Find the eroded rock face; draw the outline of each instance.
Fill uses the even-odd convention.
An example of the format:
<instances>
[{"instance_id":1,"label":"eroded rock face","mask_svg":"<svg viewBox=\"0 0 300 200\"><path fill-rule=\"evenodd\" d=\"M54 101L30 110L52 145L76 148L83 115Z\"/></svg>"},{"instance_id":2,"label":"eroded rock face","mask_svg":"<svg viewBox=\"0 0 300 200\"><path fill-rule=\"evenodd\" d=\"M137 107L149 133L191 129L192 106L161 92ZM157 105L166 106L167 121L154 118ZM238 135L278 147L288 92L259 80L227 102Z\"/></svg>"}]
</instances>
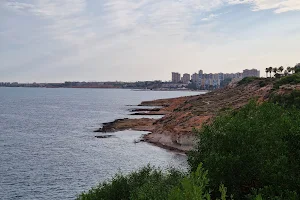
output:
<instances>
[{"instance_id":1,"label":"eroded rock face","mask_svg":"<svg viewBox=\"0 0 300 200\"><path fill-rule=\"evenodd\" d=\"M99 139L104 139L114 137L116 136L110 135L101 135L99 136L94 136Z\"/></svg>"}]
</instances>

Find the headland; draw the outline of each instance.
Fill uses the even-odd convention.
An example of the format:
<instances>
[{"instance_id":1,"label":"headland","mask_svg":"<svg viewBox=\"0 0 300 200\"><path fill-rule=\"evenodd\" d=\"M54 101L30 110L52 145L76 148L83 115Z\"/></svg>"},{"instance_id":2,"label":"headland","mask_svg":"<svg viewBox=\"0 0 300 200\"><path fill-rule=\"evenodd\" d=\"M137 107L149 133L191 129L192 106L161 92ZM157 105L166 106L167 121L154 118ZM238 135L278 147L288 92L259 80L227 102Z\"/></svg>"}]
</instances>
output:
<instances>
[{"instance_id":1,"label":"headland","mask_svg":"<svg viewBox=\"0 0 300 200\"><path fill-rule=\"evenodd\" d=\"M149 131L150 133L144 136L142 140L167 149L185 152L192 150L196 142L196 135L193 129L200 129L204 124L208 123L218 114L227 110L233 110L241 108L252 99L255 99L259 102L263 102L269 100L270 97L276 93L285 93L289 91L289 85L281 85L279 90L274 91L274 85L276 85L276 79L268 78L247 78L240 81L231 83L227 87L203 94L200 95L150 101L143 102L139 105L144 107L151 106L149 109L142 109L130 110L141 115L153 115L160 114L165 116L160 119L148 119L144 118L138 119L118 119L113 122L104 124L102 128L97 131L102 132L113 132L130 129L138 131ZM153 108L153 106L158 108Z\"/></svg>"}]
</instances>

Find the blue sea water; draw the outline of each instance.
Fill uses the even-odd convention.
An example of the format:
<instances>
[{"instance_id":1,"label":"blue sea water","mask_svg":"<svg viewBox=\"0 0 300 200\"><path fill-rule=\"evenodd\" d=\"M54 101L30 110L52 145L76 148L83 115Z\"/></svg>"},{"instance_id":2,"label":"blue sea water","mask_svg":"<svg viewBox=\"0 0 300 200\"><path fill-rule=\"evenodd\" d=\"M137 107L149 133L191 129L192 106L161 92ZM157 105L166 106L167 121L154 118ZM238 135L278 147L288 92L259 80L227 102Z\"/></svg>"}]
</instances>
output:
<instances>
[{"instance_id":1,"label":"blue sea water","mask_svg":"<svg viewBox=\"0 0 300 200\"><path fill-rule=\"evenodd\" d=\"M146 143L135 144L133 141L141 136L142 132L126 131L114 133L114 137L103 139L94 138L99 134L92 132L100 127L102 123L112 121L118 118L129 117L128 105L137 105L142 101L199 94L199 92L149 91L136 91L116 89L56 89L34 88L0 88L0 200L24 200L73 199L81 192L87 190L96 185L101 181L109 179L118 171L126 173L144 166L149 163L164 169L170 167L185 168L187 164L185 155L174 153Z\"/></svg>"}]
</instances>

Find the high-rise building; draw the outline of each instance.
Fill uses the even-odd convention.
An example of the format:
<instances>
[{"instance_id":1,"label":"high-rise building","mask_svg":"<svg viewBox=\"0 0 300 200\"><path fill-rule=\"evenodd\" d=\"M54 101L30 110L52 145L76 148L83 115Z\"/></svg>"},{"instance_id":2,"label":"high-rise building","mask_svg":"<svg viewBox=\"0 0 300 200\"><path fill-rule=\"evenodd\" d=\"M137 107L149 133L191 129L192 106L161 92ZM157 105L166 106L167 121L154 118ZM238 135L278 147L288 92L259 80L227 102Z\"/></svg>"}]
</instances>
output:
<instances>
[{"instance_id":1,"label":"high-rise building","mask_svg":"<svg viewBox=\"0 0 300 200\"><path fill-rule=\"evenodd\" d=\"M215 74L217 73L213 74L213 78L211 79L215 80L218 80L219 78L219 74Z\"/></svg>"},{"instance_id":2,"label":"high-rise building","mask_svg":"<svg viewBox=\"0 0 300 200\"><path fill-rule=\"evenodd\" d=\"M182 81L184 84L188 84L190 81L190 77L191 79L190 74L185 73L184 75L183 73Z\"/></svg>"},{"instance_id":3,"label":"high-rise building","mask_svg":"<svg viewBox=\"0 0 300 200\"><path fill-rule=\"evenodd\" d=\"M224 74L222 73L218 73L218 78L220 81L224 80Z\"/></svg>"},{"instance_id":4,"label":"high-rise building","mask_svg":"<svg viewBox=\"0 0 300 200\"><path fill-rule=\"evenodd\" d=\"M236 78L241 79L243 78L243 73L236 73Z\"/></svg>"},{"instance_id":5,"label":"high-rise building","mask_svg":"<svg viewBox=\"0 0 300 200\"><path fill-rule=\"evenodd\" d=\"M195 83L199 82L199 75L196 73L195 72L192 76L192 82Z\"/></svg>"},{"instance_id":6,"label":"high-rise building","mask_svg":"<svg viewBox=\"0 0 300 200\"><path fill-rule=\"evenodd\" d=\"M244 70L243 71L243 75L242 73L243 78L248 77L260 77L260 71L256 69L250 69L252 70L246 69Z\"/></svg>"},{"instance_id":7,"label":"high-rise building","mask_svg":"<svg viewBox=\"0 0 300 200\"><path fill-rule=\"evenodd\" d=\"M174 72L172 72L172 82L175 83L179 83L181 79L181 77L180 73Z\"/></svg>"}]
</instances>

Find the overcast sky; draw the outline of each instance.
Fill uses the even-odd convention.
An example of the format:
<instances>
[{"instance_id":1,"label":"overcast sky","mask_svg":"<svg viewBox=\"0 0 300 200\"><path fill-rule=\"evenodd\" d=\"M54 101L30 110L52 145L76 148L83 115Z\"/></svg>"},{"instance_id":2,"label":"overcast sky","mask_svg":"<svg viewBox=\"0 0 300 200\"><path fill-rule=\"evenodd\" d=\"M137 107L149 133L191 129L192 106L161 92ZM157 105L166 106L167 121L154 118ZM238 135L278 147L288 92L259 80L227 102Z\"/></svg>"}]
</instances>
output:
<instances>
[{"instance_id":1,"label":"overcast sky","mask_svg":"<svg viewBox=\"0 0 300 200\"><path fill-rule=\"evenodd\" d=\"M172 71L183 73L193 73L201 69L206 73L225 72L239 72L246 68L256 68L262 70L262 76L266 67L293 66L300 61L300 0L0 0L0 81L39 82L86 81L105 81L170 80Z\"/></svg>"}]
</instances>

